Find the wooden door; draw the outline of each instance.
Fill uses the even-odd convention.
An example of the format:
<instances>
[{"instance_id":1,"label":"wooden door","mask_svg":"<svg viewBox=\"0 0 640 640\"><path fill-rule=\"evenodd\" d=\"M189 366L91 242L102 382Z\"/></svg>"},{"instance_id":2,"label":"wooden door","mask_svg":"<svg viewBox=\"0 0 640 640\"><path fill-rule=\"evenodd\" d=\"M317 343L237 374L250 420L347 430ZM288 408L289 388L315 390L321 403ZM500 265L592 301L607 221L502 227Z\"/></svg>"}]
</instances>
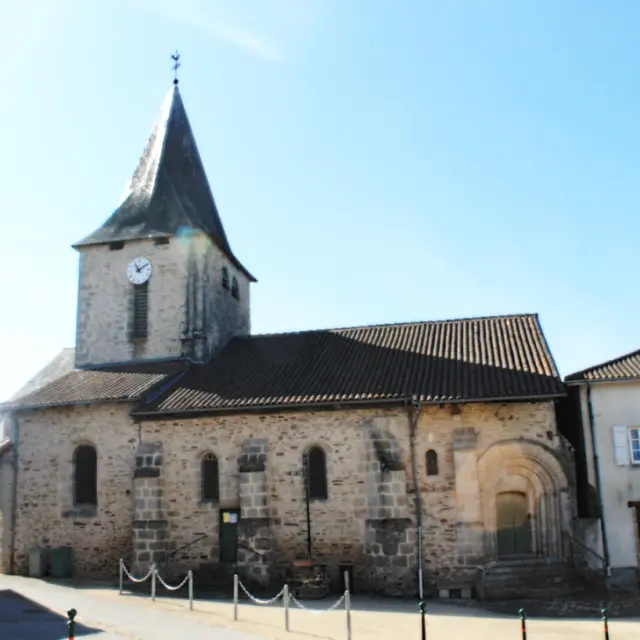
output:
<instances>
[{"instance_id":1,"label":"wooden door","mask_svg":"<svg viewBox=\"0 0 640 640\"><path fill-rule=\"evenodd\" d=\"M235 563L237 560L238 544L238 523L241 512L237 509L220 509L219 538L220 558L220 562L227 563Z\"/></svg>"},{"instance_id":2,"label":"wooden door","mask_svg":"<svg viewBox=\"0 0 640 640\"><path fill-rule=\"evenodd\" d=\"M498 555L503 557L532 554L532 542L531 525L527 495L520 492L503 492L496 495Z\"/></svg>"}]
</instances>

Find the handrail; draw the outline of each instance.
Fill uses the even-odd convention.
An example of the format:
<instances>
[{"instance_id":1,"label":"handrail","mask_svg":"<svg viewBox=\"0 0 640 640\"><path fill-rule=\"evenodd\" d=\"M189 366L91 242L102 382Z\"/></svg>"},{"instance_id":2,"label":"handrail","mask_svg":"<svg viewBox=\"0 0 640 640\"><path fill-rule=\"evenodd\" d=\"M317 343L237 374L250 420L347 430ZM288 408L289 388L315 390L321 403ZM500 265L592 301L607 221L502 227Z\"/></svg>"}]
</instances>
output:
<instances>
[{"instance_id":1,"label":"handrail","mask_svg":"<svg viewBox=\"0 0 640 640\"><path fill-rule=\"evenodd\" d=\"M195 544L200 541L207 537L207 534L203 534L202 536L183 546L171 552L168 557L171 558L180 552L192 545Z\"/></svg>"},{"instance_id":2,"label":"handrail","mask_svg":"<svg viewBox=\"0 0 640 640\"><path fill-rule=\"evenodd\" d=\"M606 575L607 569L606 561L603 556L602 556L595 551L584 544L565 531L563 533L569 540L571 547L571 554L573 558L573 546L574 544L578 546L586 551L590 553L598 559L602 565L602 568Z\"/></svg>"}]
</instances>

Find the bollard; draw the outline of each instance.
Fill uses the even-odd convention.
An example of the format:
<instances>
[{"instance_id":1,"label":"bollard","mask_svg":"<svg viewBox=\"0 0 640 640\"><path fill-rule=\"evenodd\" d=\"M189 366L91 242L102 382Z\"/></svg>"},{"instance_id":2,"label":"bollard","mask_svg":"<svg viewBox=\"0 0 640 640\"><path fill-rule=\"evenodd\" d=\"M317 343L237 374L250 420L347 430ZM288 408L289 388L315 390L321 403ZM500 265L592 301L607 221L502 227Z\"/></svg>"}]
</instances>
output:
<instances>
[{"instance_id":1,"label":"bollard","mask_svg":"<svg viewBox=\"0 0 640 640\"><path fill-rule=\"evenodd\" d=\"M604 634L605 640L609 640L608 616L608 610L605 608L601 610L603 623L604 625Z\"/></svg>"},{"instance_id":2,"label":"bollard","mask_svg":"<svg viewBox=\"0 0 640 640\"><path fill-rule=\"evenodd\" d=\"M346 616L347 636L347 640L351 640L352 635L351 634L351 608L350 591L346 589L345 594L345 604Z\"/></svg>"},{"instance_id":3,"label":"bollard","mask_svg":"<svg viewBox=\"0 0 640 640\"><path fill-rule=\"evenodd\" d=\"M237 621L238 619L238 575L234 574L233 596L234 606L234 620Z\"/></svg>"},{"instance_id":4,"label":"bollard","mask_svg":"<svg viewBox=\"0 0 640 640\"><path fill-rule=\"evenodd\" d=\"M522 640L526 640L527 636L526 629L526 617L524 609L520 608L518 613L519 613L521 624Z\"/></svg>"},{"instance_id":5,"label":"bollard","mask_svg":"<svg viewBox=\"0 0 640 640\"><path fill-rule=\"evenodd\" d=\"M188 580L189 596L189 600L190 610L193 610L193 574L192 570L188 570Z\"/></svg>"},{"instance_id":6,"label":"bollard","mask_svg":"<svg viewBox=\"0 0 640 640\"><path fill-rule=\"evenodd\" d=\"M74 609L70 609L67 613L68 619L67 623L68 625L68 636L69 640L75 640L75 628L76 624L74 620L78 612Z\"/></svg>"},{"instance_id":7,"label":"bollard","mask_svg":"<svg viewBox=\"0 0 640 640\"><path fill-rule=\"evenodd\" d=\"M419 604L421 619L421 639L426 640L426 603L423 598Z\"/></svg>"},{"instance_id":8,"label":"bollard","mask_svg":"<svg viewBox=\"0 0 640 640\"><path fill-rule=\"evenodd\" d=\"M119 595L122 595L123 593L124 570L124 563L122 559L120 559L119 564Z\"/></svg>"},{"instance_id":9,"label":"bollard","mask_svg":"<svg viewBox=\"0 0 640 640\"><path fill-rule=\"evenodd\" d=\"M288 586L286 583L283 588L283 601L285 617L285 630L289 632L289 591Z\"/></svg>"},{"instance_id":10,"label":"bollard","mask_svg":"<svg viewBox=\"0 0 640 640\"><path fill-rule=\"evenodd\" d=\"M156 602L155 601L156 597L156 572L157 572L155 563L154 565L153 563L151 570L151 589L152 601Z\"/></svg>"}]
</instances>

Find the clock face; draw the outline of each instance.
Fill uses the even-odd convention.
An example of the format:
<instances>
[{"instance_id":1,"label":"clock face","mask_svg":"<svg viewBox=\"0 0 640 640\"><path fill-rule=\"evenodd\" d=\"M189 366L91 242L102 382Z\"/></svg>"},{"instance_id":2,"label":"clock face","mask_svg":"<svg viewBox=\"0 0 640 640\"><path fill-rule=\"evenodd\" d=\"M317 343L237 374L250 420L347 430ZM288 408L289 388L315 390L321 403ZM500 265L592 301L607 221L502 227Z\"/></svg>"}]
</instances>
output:
<instances>
[{"instance_id":1,"label":"clock face","mask_svg":"<svg viewBox=\"0 0 640 640\"><path fill-rule=\"evenodd\" d=\"M152 274L152 266L149 260L143 257L136 258L128 265L127 272L128 279L134 284L139 285L148 281Z\"/></svg>"}]
</instances>

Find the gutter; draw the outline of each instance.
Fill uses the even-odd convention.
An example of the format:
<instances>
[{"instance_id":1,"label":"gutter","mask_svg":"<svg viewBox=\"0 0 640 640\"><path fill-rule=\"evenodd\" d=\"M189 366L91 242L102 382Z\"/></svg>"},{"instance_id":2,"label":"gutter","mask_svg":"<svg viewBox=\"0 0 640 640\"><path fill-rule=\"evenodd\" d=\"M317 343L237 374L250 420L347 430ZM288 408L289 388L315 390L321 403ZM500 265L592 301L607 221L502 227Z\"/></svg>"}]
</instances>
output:
<instances>
[{"instance_id":1,"label":"gutter","mask_svg":"<svg viewBox=\"0 0 640 640\"><path fill-rule=\"evenodd\" d=\"M577 386L585 384L589 385L598 384L614 384L619 383L640 382L640 377L636 376L628 376L626 377L621 377L613 379L607 379L587 380L583 379L577 380L565 380L565 385L570 386Z\"/></svg>"},{"instance_id":2,"label":"gutter","mask_svg":"<svg viewBox=\"0 0 640 640\"><path fill-rule=\"evenodd\" d=\"M610 575L610 561L608 541L604 512L604 507L602 501L602 483L596 443L593 407L591 395L591 385L587 381L586 389L589 424L590 439L591 441L597 493L600 513L600 525L603 544L603 552L607 575Z\"/></svg>"},{"instance_id":3,"label":"gutter","mask_svg":"<svg viewBox=\"0 0 640 640\"><path fill-rule=\"evenodd\" d=\"M311 402L296 404L251 405L167 410L163 411L133 411L131 415L140 420L175 419L182 417L204 417L208 415L228 415L240 413L264 413L318 409L332 409L337 410L368 407L375 408L383 406L404 406L409 402L413 402L416 396L402 396L394 398L371 400ZM541 402L555 400L567 396L563 393L549 394L537 396L519 396L488 398L447 398L425 401L420 401L420 406L481 403Z\"/></svg>"}]
</instances>

